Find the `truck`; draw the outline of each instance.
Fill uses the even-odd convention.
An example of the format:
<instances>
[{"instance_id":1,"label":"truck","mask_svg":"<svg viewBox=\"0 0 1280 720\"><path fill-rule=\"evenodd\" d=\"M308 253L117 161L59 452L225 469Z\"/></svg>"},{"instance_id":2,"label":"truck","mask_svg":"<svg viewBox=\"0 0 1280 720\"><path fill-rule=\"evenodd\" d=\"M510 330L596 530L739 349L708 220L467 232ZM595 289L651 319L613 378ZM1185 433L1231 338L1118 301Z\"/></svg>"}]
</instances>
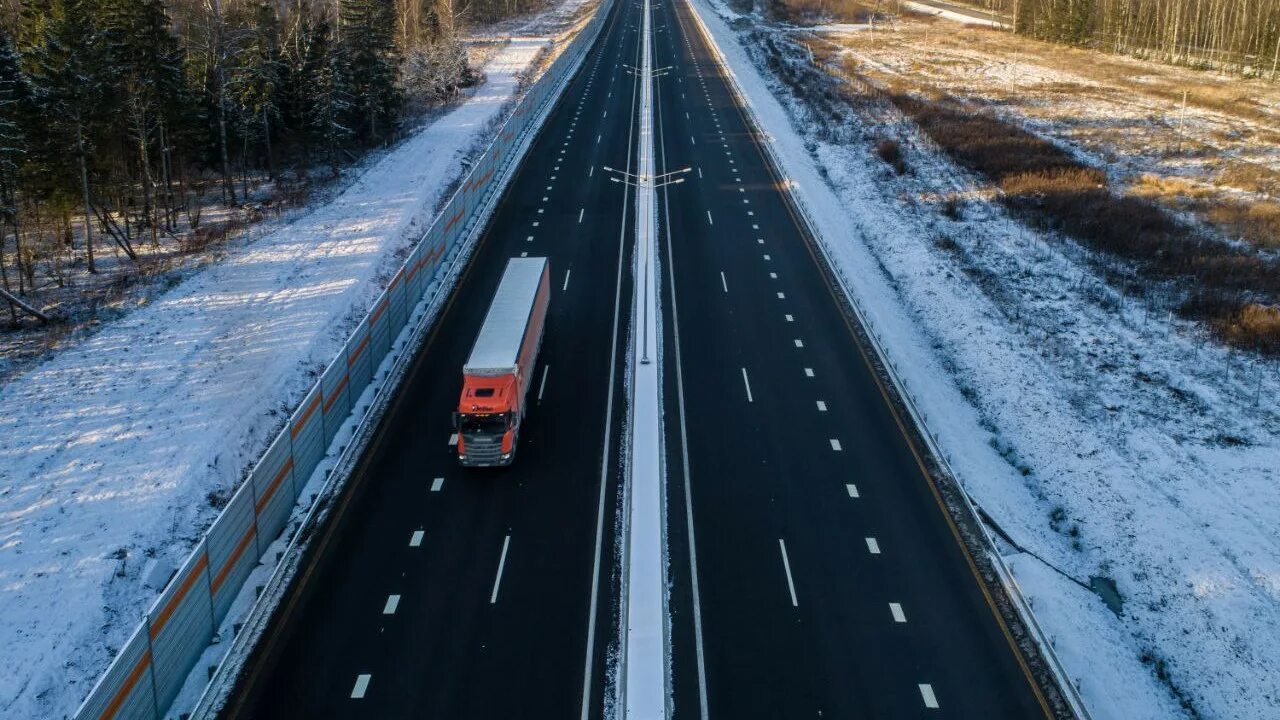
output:
<instances>
[{"instance_id":1,"label":"truck","mask_svg":"<svg viewBox=\"0 0 1280 720\"><path fill-rule=\"evenodd\" d=\"M542 340L550 295L550 272L547 258L523 257L509 260L463 370L463 384L454 419L457 436L458 459L462 466L507 466L513 462L531 383Z\"/></svg>"}]
</instances>

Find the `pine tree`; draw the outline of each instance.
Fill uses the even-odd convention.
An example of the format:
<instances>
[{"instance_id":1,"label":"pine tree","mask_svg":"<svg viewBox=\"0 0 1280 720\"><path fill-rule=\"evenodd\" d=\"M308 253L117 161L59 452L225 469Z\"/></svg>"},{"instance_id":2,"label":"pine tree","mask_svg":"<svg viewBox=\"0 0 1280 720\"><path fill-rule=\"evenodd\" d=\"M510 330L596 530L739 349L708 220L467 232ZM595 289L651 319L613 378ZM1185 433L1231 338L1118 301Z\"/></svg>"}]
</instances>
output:
<instances>
[{"instance_id":1,"label":"pine tree","mask_svg":"<svg viewBox=\"0 0 1280 720\"><path fill-rule=\"evenodd\" d=\"M187 96L182 69L182 59L162 0L103 0L102 11L106 58L117 76L127 125L115 128L118 134L129 139L136 149L144 204L143 217L151 232L153 243L157 241L158 227L155 198L157 186L153 164L153 145L164 138L181 113ZM165 143L160 142L161 175L168 176L164 159Z\"/></svg>"},{"instance_id":2,"label":"pine tree","mask_svg":"<svg viewBox=\"0 0 1280 720\"><path fill-rule=\"evenodd\" d=\"M340 18L342 25L341 48L349 88L355 104L357 125L370 143L376 143L391 135L398 123L403 98L397 86L399 58L395 41L395 18L390 0L340 0Z\"/></svg>"},{"instance_id":3,"label":"pine tree","mask_svg":"<svg viewBox=\"0 0 1280 720\"><path fill-rule=\"evenodd\" d=\"M102 52L102 35L92 22L86 0L51 0L36 44L25 55L36 105L42 117L42 158L52 188L74 196L78 188L83 207L86 254L89 273L96 272L93 252L90 183L91 156L103 124L105 92L112 84Z\"/></svg>"},{"instance_id":4,"label":"pine tree","mask_svg":"<svg viewBox=\"0 0 1280 720\"><path fill-rule=\"evenodd\" d=\"M271 144L272 120L280 117L279 97L283 66L280 55L279 20L273 5L269 0L258 0L252 7L239 50L236 55L236 64L230 71L229 89L240 111L241 119L246 131L260 123L262 136L266 149L267 163L271 178L275 175Z\"/></svg>"},{"instance_id":5,"label":"pine tree","mask_svg":"<svg viewBox=\"0 0 1280 720\"><path fill-rule=\"evenodd\" d=\"M17 178L18 170L26 155L26 129L32 121L30 90L7 32L0 30L0 281L6 291L12 291L4 252L6 225L13 230L15 241L15 266L19 294L25 294L25 280L22 265L21 239L18 229L17 202ZM9 306L12 321L16 321L16 310L11 302Z\"/></svg>"}]
</instances>

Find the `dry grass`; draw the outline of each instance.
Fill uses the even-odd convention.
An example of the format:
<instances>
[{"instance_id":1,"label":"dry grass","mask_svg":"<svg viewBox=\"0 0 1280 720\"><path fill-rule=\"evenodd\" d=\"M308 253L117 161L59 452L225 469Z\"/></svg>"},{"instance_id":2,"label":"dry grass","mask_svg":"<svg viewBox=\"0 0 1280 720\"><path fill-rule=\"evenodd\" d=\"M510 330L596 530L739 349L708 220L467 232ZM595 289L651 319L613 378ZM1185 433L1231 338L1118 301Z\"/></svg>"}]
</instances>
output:
<instances>
[{"instance_id":1,"label":"dry grass","mask_svg":"<svg viewBox=\"0 0 1280 720\"><path fill-rule=\"evenodd\" d=\"M1258 163L1228 162L1217 176L1216 181L1220 184L1249 192L1262 193L1280 197L1280 173Z\"/></svg>"},{"instance_id":2,"label":"dry grass","mask_svg":"<svg viewBox=\"0 0 1280 720\"><path fill-rule=\"evenodd\" d=\"M832 21L851 23L864 23L870 21L875 9L855 0L767 0L766 6L771 16L785 22L799 24L820 23Z\"/></svg>"},{"instance_id":3,"label":"dry grass","mask_svg":"<svg viewBox=\"0 0 1280 720\"><path fill-rule=\"evenodd\" d=\"M1211 221L1222 228L1231 236L1261 247L1272 249L1280 249L1280 202L1259 200L1253 201L1235 202L1230 201L1218 203L1204 210Z\"/></svg>"},{"instance_id":4,"label":"dry grass","mask_svg":"<svg viewBox=\"0 0 1280 720\"><path fill-rule=\"evenodd\" d=\"M924 133L958 164L990 180L1003 191L999 199L1013 214L1033 226L1067 235L1093 250L1133 263L1147 276L1158 281L1182 279L1195 297L1181 308L1184 315L1205 321L1222 339L1240 347L1267 352L1280 352L1280 323L1276 322L1273 304L1280 303L1280 264L1206 236L1176 218L1154 198L1185 191L1186 181L1150 177L1143 184L1147 195L1113 191L1104 173L1081 163L1058 147L1015 124L947 97L929 98L895 92L889 99L920 126ZM1280 208L1258 205L1238 205L1233 222L1261 237L1280 224ZM1257 300L1266 297L1267 306Z\"/></svg>"}]
</instances>

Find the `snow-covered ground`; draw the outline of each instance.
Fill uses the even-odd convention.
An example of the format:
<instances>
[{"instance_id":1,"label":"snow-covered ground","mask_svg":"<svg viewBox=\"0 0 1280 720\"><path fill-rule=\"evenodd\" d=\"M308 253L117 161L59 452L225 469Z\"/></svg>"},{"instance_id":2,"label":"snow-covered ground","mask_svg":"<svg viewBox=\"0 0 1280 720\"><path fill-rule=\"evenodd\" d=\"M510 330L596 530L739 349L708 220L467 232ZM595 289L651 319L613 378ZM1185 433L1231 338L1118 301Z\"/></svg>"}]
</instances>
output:
<instances>
[{"instance_id":1,"label":"snow-covered ground","mask_svg":"<svg viewBox=\"0 0 1280 720\"><path fill-rule=\"evenodd\" d=\"M464 170L463 160L482 144L519 89L521 76L547 44L546 38L514 37L484 65L487 81L458 106L376 160L334 200L266 224L230 248L225 259L194 274L150 303L11 380L0 394L0 590L0 642L5 660L0 679L0 718L62 717L71 713L169 576L262 451L432 218L444 194ZM534 34L545 34L549 25L533 19Z\"/></svg>"},{"instance_id":2,"label":"snow-covered ground","mask_svg":"<svg viewBox=\"0 0 1280 720\"><path fill-rule=\"evenodd\" d=\"M1095 718L1280 718L1280 460L1280 365L1228 351L1207 340L1197 328L1120 296L1095 274L1083 250L1066 240L1039 235L1012 221L978 189L980 182L947 162L902 118L849 116L850 138L835 144L822 141L806 108L765 68L759 49L739 41L761 18L738 15L717 0L695 1L726 56L857 301L866 311L969 493L1023 549L1002 548L1072 676L1076 678ZM898 177L873 155L872 145L886 131L902 137L912 174ZM1087 588L1093 576L1113 578L1125 603L1118 616ZM951 193L963 198L957 220L946 217L937 199Z\"/></svg>"}]
</instances>

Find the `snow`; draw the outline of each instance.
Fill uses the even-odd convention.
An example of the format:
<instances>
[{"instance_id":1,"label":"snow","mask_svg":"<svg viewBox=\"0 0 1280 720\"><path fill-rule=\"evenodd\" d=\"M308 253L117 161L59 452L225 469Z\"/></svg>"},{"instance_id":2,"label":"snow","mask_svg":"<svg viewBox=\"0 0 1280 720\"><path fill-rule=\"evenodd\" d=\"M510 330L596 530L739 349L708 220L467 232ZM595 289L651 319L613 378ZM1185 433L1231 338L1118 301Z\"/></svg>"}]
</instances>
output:
<instances>
[{"instance_id":1,"label":"snow","mask_svg":"<svg viewBox=\"0 0 1280 720\"><path fill-rule=\"evenodd\" d=\"M963 24L974 25L1002 29L1008 29L1007 25L992 19L986 19L940 7L933 6L907 0L899 0L903 8L918 13L928 15Z\"/></svg>"},{"instance_id":2,"label":"snow","mask_svg":"<svg viewBox=\"0 0 1280 720\"><path fill-rule=\"evenodd\" d=\"M5 618L0 634L9 670L0 677L0 718L56 717L70 714L157 593L143 582L151 558L177 566L216 515L215 500L227 498L383 286L412 243L429 224L444 193L463 170L463 161L509 105L524 71L547 44L543 39L515 38L484 66L488 80L461 104L377 160L335 200L267 225L230 250L225 260L196 273L164 295L0 387L0 403L8 412L0 420L0 615Z\"/></svg>"},{"instance_id":3,"label":"snow","mask_svg":"<svg viewBox=\"0 0 1280 720\"><path fill-rule=\"evenodd\" d=\"M547 272L547 259L536 257L510 259L477 337L470 356L464 367L464 373L471 375L491 375L514 374L518 369L517 365L526 330L543 275Z\"/></svg>"},{"instance_id":4,"label":"snow","mask_svg":"<svg viewBox=\"0 0 1280 720\"><path fill-rule=\"evenodd\" d=\"M1280 373L1276 363L1227 351L1207 340L1194 325L1151 312L1139 301L1122 296L1095 272L1084 250L1065 240L1044 236L1018 225L974 189L979 183L945 160L901 118L884 117L874 128L851 116L852 140L824 143L806 111L744 47L734 29L751 24L714 0L695 2L727 58L855 300L864 311L969 494L1027 553L1009 557L1014 572L1095 718L1280 717L1280 458ZM875 137L883 131L902 139L912 176L896 177L870 152ZM1084 587L1094 575L1113 578L1125 603L1118 617ZM938 212L939 198L950 192L962 197L962 219L950 220Z\"/></svg>"},{"instance_id":5,"label":"snow","mask_svg":"<svg viewBox=\"0 0 1280 720\"><path fill-rule=\"evenodd\" d=\"M667 717L669 690L667 683L668 614L668 590L664 524L665 509L661 414L662 410L658 333L654 326L659 315L657 295L656 239L657 209L654 185L655 155L653 136L651 6L649 0L643 2L640 116L636 175L643 179L636 187L634 275L629 362L629 404L626 515L623 603L625 622L622 641L624 653L621 686L625 699L623 716L629 720L660 720Z\"/></svg>"}]
</instances>

